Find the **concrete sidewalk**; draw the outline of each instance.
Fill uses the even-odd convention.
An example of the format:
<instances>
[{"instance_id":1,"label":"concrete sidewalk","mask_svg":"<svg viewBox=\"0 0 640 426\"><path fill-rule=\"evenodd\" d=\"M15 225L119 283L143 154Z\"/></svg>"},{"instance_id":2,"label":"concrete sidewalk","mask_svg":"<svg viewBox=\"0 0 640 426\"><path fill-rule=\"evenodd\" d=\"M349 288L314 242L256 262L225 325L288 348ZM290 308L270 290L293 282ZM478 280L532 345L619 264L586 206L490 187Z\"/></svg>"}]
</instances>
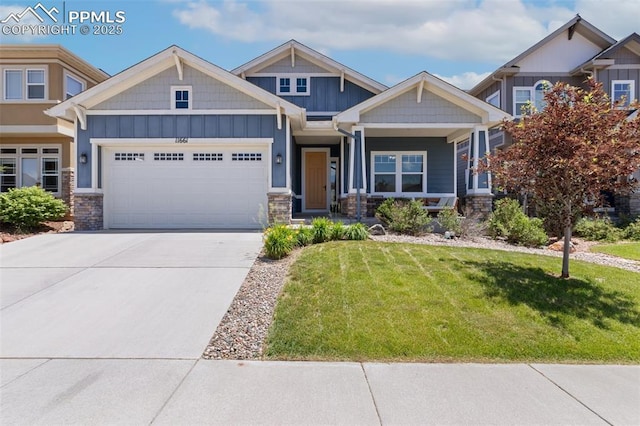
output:
<instances>
[{"instance_id":1,"label":"concrete sidewalk","mask_svg":"<svg viewBox=\"0 0 640 426\"><path fill-rule=\"evenodd\" d=\"M26 424L169 424L174 425L219 424L491 424L499 425L532 424L599 424L640 425L640 366L592 366L521 364L413 364L211 361L206 360L60 359L1 359L2 382L0 419L3 425Z\"/></svg>"}]
</instances>

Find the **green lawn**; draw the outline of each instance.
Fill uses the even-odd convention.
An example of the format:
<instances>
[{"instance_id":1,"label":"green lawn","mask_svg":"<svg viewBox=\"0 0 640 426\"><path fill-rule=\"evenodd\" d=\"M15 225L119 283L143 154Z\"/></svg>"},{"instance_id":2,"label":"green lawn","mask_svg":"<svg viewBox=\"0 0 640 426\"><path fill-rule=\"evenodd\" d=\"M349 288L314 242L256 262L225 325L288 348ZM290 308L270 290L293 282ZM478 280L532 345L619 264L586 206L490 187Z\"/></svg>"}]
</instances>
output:
<instances>
[{"instance_id":1,"label":"green lawn","mask_svg":"<svg viewBox=\"0 0 640 426\"><path fill-rule=\"evenodd\" d=\"M501 251L404 244L366 242L326 242L306 248L291 268L291 276L279 300L268 338L266 356L276 359L449 361L517 361L637 363L640 359L640 274L576 261L571 262L572 279L558 280L561 259Z\"/></svg>"},{"instance_id":2,"label":"green lawn","mask_svg":"<svg viewBox=\"0 0 640 426\"><path fill-rule=\"evenodd\" d=\"M640 260L640 242L622 242L614 244L605 244L593 246L591 249L591 251L604 253L628 259L635 260Z\"/></svg>"}]
</instances>

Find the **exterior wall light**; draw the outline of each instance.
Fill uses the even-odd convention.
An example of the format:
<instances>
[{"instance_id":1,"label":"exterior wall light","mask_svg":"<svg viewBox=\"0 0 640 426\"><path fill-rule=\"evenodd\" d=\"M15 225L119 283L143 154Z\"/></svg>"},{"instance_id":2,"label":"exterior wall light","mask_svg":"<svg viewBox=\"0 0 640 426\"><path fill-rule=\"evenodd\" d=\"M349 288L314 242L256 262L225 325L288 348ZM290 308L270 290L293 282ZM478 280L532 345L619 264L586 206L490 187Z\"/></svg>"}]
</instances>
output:
<instances>
[{"instance_id":1,"label":"exterior wall light","mask_svg":"<svg viewBox=\"0 0 640 426\"><path fill-rule=\"evenodd\" d=\"M279 152L276 156L276 164L282 164L282 156Z\"/></svg>"},{"instance_id":2,"label":"exterior wall light","mask_svg":"<svg viewBox=\"0 0 640 426\"><path fill-rule=\"evenodd\" d=\"M88 160L87 154L86 153L82 153L79 160L81 164L86 164Z\"/></svg>"}]
</instances>

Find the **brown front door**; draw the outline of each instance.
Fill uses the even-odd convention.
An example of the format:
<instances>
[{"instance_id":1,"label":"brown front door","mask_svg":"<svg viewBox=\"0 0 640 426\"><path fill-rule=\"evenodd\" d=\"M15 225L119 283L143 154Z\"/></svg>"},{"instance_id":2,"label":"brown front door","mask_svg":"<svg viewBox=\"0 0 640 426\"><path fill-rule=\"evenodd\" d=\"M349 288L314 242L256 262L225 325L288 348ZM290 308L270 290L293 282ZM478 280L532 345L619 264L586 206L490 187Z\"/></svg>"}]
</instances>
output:
<instances>
[{"instance_id":1,"label":"brown front door","mask_svg":"<svg viewBox=\"0 0 640 426\"><path fill-rule=\"evenodd\" d=\"M305 205L306 209L314 209L323 210L327 209L327 152L307 151L305 154Z\"/></svg>"}]
</instances>

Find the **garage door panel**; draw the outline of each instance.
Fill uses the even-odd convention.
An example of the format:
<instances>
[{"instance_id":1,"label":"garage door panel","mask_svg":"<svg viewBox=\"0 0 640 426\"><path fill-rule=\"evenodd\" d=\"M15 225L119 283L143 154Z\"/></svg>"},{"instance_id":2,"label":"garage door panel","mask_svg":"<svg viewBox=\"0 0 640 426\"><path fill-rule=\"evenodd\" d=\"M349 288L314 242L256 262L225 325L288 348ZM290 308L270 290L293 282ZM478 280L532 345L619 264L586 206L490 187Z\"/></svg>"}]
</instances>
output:
<instances>
[{"instance_id":1,"label":"garage door panel","mask_svg":"<svg viewBox=\"0 0 640 426\"><path fill-rule=\"evenodd\" d=\"M144 161L115 161L117 151L124 158L123 149L109 149L105 159L109 176L105 191L105 205L109 227L118 228L212 228L223 227L260 228L260 215L264 216L267 205L267 161L231 161L233 148L216 148L209 151L213 154L197 154L198 159L215 157L217 161L194 161L194 152L206 152L197 148L191 152L186 149L163 149L159 151L147 148L135 147L128 151L144 154ZM182 161L154 161L154 152L162 152L164 158L178 158L173 153L183 153ZM261 153L262 158L266 158L265 148L253 148L246 152Z\"/></svg>"}]
</instances>

